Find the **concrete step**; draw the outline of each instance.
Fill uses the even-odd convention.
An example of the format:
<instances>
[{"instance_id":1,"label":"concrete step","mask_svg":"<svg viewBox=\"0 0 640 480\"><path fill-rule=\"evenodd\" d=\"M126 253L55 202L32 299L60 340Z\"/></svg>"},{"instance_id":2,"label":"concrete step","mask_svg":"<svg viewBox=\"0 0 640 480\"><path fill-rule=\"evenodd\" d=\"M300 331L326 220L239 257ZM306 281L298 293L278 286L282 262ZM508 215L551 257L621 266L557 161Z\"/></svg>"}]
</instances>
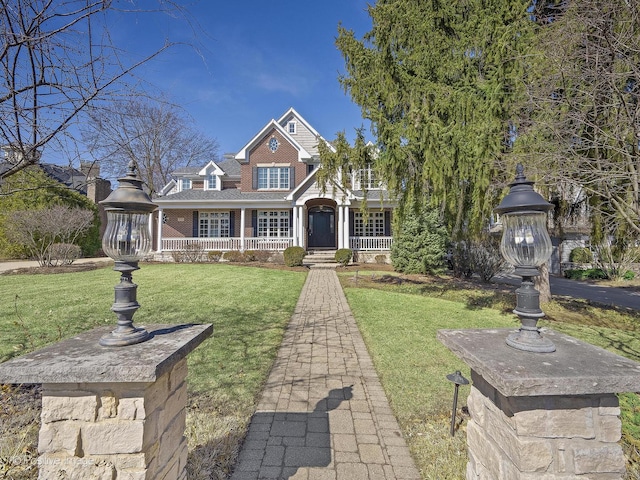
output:
<instances>
[{"instance_id":1,"label":"concrete step","mask_svg":"<svg viewBox=\"0 0 640 480\"><path fill-rule=\"evenodd\" d=\"M308 252L303 261L304 264L317 264L324 263L328 264L331 263L335 263L335 250L313 250Z\"/></svg>"}]
</instances>

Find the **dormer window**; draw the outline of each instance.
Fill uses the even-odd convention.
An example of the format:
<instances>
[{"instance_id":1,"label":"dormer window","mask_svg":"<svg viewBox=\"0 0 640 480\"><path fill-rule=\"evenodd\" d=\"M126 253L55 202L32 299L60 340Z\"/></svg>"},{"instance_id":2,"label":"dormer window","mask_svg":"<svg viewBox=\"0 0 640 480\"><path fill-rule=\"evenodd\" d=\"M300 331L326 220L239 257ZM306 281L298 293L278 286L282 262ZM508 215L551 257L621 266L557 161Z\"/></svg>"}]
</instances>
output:
<instances>
[{"instance_id":1,"label":"dormer window","mask_svg":"<svg viewBox=\"0 0 640 480\"><path fill-rule=\"evenodd\" d=\"M214 173L210 173L207 178L206 183L208 191L209 190L216 190L217 188L217 177Z\"/></svg>"},{"instance_id":2,"label":"dormer window","mask_svg":"<svg viewBox=\"0 0 640 480\"><path fill-rule=\"evenodd\" d=\"M296 134L296 122L294 121L289 121L287 126L287 130L289 134Z\"/></svg>"},{"instance_id":3,"label":"dormer window","mask_svg":"<svg viewBox=\"0 0 640 480\"><path fill-rule=\"evenodd\" d=\"M192 188L192 184L191 179L183 178L182 178L180 182L181 187L181 191L188 190Z\"/></svg>"}]
</instances>

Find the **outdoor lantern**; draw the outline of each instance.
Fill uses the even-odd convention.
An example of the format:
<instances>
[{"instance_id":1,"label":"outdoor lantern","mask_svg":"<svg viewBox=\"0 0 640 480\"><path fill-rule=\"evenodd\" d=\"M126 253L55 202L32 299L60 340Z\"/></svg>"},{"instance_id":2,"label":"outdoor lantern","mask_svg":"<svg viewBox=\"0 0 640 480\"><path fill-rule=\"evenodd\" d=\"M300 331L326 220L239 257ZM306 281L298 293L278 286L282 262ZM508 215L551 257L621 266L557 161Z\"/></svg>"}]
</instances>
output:
<instances>
[{"instance_id":1,"label":"outdoor lantern","mask_svg":"<svg viewBox=\"0 0 640 480\"><path fill-rule=\"evenodd\" d=\"M538 268L550 258L552 251L552 245L547 228L547 214L554 207L533 189L533 182L526 179L522 164L517 164L515 181L510 186L510 191L494 211L501 215L503 232L500 249L506 260L515 267L514 273L522 277L522 286L516 290L517 298L517 306L514 312L520 317L521 327L519 331L510 335L506 341L508 345L517 349L534 352L555 352L555 346L549 339L541 336L537 322L544 314L540 308L539 293L534 287L533 278L539 274Z\"/></svg>"},{"instance_id":2,"label":"outdoor lantern","mask_svg":"<svg viewBox=\"0 0 640 480\"><path fill-rule=\"evenodd\" d=\"M102 241L103 251L115 261L114 270L122 273L120 283L115 288L115 301L111 309L118 317L117 328L100 339L99 344L105 346L124 346L143 342L150 336L144 328L134 328L132 318L140 306L136 299L137 285L132 282L132 272L139 269L138 263L151 250L151 237L149 229L149 214L157 208L142 188L142 182L137 173L135 162L130 161L127 176L118 179L120 186L101 202L107 214L107 226Z\"/></svg>"}]
</instances>

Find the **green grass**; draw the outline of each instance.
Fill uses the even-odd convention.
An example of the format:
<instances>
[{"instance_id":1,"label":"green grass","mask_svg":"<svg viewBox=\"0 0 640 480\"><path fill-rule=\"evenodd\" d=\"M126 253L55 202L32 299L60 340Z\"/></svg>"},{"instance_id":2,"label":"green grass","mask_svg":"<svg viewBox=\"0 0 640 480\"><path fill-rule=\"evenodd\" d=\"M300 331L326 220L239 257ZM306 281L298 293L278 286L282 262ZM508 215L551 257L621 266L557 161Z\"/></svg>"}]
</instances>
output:
<instances>
[{"instance_id":1,"label":"green grass","mask_svg":"<svg viewBox=\"0 0 640 480\"><path fill-rule=\"evenodd\" d=\"M454 387L445 376L459 369L468 378L469 368L436 339L437 329L516 327L520 323L511 312L515 300L514 287L490 287L444 278L401 278L387 272L370 274L359 272L357 283L353 273L341 274L341 280L349 303L391 404L424 479L464 479L467 459L464 427L466 423L459 413L457 421L461 430L452 439L449 432ZM560 299L543 306L548 315L541 325L553 328L640 362L640 314L621 310L599 308L581 301ZM623 447L629 461L627 479L640 479L638 452L640 448L640 400L637 394L621 394L620 398L623 424ZM466 404L469 387L461 386L459 396L459 408Z\"/></svg>"},{"instance_id":2,"label":"green grass","mask_svg":"<svg viewBox=\"0 0 640 480\"><path fill-rule=\"evenodd\" d=\"M223 478L233 464L239 443L243 436L257 399L274 359L286 325L292 314L306 276L305 272L211 264L145 264L133 277L138 286L137 300L142 305L133 318L136 325L159 323L213 323L214 334L189 355L189 402L187 435L190 445L189 479ZM119 275L110 268L102 268L94 271L51 275L22 275L0 276L0 290L3 300L0 304L0 362L97 326L115 325L116 318L110 309ZM0 429L0 438L7 434Z\"/></svg>"}]
</instances>

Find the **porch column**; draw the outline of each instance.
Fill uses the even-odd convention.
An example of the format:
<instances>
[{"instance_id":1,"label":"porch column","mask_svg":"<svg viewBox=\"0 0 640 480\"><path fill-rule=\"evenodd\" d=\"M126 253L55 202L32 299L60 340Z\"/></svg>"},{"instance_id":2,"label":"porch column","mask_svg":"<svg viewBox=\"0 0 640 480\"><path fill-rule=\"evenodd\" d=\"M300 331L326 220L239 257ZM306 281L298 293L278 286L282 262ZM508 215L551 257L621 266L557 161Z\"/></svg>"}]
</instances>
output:
<instances>
[{"instance_id":1,"label":"porch column","mask_svg":"<svg viewBox=\"0 0 640 480\"><path fill-rule=\"evenodd\" d=\"M293 238L293 246L299 246L300 242L299 244L298 237L299 239L298 231L299 233L298 223L299 219L298 218L298 207L294 205L292 209L293 217L293 225L291 226L291 230Z\"/></svg>"},{"instance_id":2,"label":"porch column","mask_svg":"<svg viewBox=\"0 0 640 480\"><path fill-rule=\"evenodd\" d=\"M299 212L298 216L299 220L299 229L298 234L300 241L300 247L301 245L304 249L305 247L305 227L304 210L304 206L301 206L297 208L299 208Z\"/></svg>"},{"instance_id":3,"label":"porch column","mask_svg":"<svg viewBox=\"0 0 640 480\"><path fill-rule=\"evenodd\" d=\"M338 208L338 249L340 249L344 248L344 224L343 226L344 218L344 206L339 205Z\"/></svg>"},{"instance_id":4,"label":"porch column","mask_svg":"<svg viewBox=\"0 0 640 480\"><path fill-rule=\"evenodd\" d=\"M349 237L350 237L349 224L349 207L345 205L344 210L344 220L343 218L344 224L343 222L344 228L344 248L350 248Z\"/></svg>"},{"instance_id":5,"label":"porch column","mask_svg":"<svg viewBox=\"0 0 640 480\"><path fill-rule=\"evenodd\" d=\"M163 209L159 207L158 211L157 230L157 247L156 249L158 253L162 253L162 227L163 221L162 223L163 215Z\"/></svg>"},{"instance_id":6,"label":"porch column","mask_svg":"<svg viewBox=\"0 0 640 480\"><path fill-rule=\"evenodd\" d=\"M241 248L240 248L243 252L244 248L245 238L245 212L246 208L242 206L241 211L241 217L240 234L240 238Z\"/></svg>"}]
</instances>

